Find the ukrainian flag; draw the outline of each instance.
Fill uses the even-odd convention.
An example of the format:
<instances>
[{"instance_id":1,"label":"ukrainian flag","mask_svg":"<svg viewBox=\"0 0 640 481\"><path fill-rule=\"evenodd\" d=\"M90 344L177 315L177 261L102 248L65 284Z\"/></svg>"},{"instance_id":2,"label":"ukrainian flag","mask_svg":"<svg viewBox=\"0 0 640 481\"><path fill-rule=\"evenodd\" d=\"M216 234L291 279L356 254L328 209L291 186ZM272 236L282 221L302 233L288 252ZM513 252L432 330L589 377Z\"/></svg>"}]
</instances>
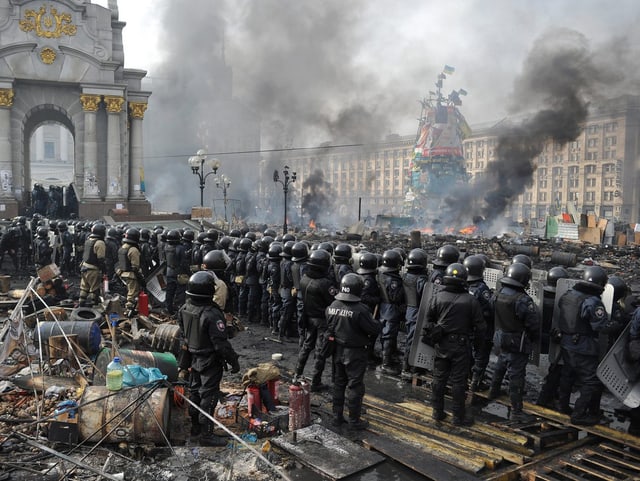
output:
<instances>
[{"instance_id":1,"label":"ukrainian flag","mask_svg":"<svg viewBox=\"0 0 640 481\"><path fill-rule=\"evenodd\" d=\"M443 70L443 74L444 73L448 75L453 74L455 70L455 68L451 66L447 65L445 65Z\"/></svg>"},{"instance_id":2,"label":"ukrainian flag","mask_svg":"<svg viewBox=\"0 0 640 481\"><path fill-rule=\"evenodd\" d=\"M140 180L140 192L144 193L145 191L144 171L144 169L145 168L141 167L139 172Z\"/></svg>"}]
</instances>

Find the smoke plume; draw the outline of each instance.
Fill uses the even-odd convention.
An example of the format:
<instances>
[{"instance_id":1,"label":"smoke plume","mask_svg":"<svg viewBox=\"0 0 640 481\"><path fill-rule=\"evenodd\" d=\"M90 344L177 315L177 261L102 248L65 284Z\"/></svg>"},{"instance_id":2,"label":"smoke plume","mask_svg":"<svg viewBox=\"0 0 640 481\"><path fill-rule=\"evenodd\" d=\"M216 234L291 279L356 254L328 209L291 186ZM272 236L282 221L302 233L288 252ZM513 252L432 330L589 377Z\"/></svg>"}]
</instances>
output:
<instances>
[{"instance_id":1,"label":"smoke plume","mask_svg":"<svg viewBox=\"0 0 640 481\"><path fill-rule=\"evenodd\" d=\"M303 183L303 192L302 203L303 211L313 220L318 223L329 218L333 209L333 204L334 194L329 183L324 180L324 174L322 170L316 168L307 178Z\"/></svg>"}]
</instances>

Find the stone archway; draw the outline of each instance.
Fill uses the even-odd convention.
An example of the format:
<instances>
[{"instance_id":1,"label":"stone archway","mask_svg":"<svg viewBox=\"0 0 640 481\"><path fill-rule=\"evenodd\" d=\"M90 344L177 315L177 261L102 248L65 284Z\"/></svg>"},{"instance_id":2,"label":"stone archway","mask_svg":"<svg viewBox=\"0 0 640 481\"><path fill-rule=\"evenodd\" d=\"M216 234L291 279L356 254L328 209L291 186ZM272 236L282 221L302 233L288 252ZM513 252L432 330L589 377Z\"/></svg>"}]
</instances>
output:
<instances>
[{"instance_id":1,"label":"stone archway","mask_svg":"<svg viewBox=\"0 0 640 481\"><path fill-rule=\"evenodd\" d=\"M50 1L46 3L26 0L0 0L0 131L0 217L11 217L25 211L28 197L23 194L29 189L29 137L38 124L48 121L59 122L71 131L74 138L74 189L78 197L80 217L99 217L114 209L126 209L133 215L149 215L151 208L141 188L143 181L142 123L150 92L141 90L141 81L146 75L145 71L124 68L122 33L125 23L118 21L117 1L109 1L109 8L73 0Z\"/></svg>"}]
</instances>

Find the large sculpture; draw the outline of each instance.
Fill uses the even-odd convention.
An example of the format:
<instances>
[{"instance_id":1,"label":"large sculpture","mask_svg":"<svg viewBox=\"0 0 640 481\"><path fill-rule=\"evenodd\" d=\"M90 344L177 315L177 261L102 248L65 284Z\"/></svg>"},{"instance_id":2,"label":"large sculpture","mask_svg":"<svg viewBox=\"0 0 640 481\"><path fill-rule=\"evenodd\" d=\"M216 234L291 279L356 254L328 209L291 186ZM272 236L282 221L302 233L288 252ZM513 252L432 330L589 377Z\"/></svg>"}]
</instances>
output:
<instances>
[{"instance_id":1,"label":"large sculpture","mask_svg":"<svg viewBox=\"0 0 640 481\"><path fill-rule=\"evenodd\" d=\"M142 125L150 92L142 90L141 83L146 74L143 70L125 69L122 33L125 23L118 20L117 0L110 0L107 8L82 0L37 1L21 0L0 0L0 217L11 217L31 207L28 193L32 187L29 161L29 139L37 127L46 122L57 122L67 127L74 137L74 188L79 204L79 216L94 217L106 214L111 209L124 208L133 214L149 214L151 209L143 193L143 148Z\"/></svg>"}]
</instances>

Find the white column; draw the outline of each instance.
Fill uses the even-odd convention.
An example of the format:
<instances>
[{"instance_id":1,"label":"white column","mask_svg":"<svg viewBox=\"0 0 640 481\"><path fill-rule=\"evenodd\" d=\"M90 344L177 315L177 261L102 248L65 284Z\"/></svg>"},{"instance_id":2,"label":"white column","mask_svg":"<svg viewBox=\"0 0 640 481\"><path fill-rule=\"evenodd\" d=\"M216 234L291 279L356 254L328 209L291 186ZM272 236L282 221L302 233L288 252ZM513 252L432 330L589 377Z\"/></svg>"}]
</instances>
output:
<instances>
[{"instance_id":1,"label":"white column","mask_svg":"<svg viewBox=\"0 0 640 481\"><path fill-rule=\"evenodd\" d=\"M107 136L107 199L122 199L123 195L122 175L121 140L120 123L123 103L125 98L113 96L105 96L105 101L107 108L108 115Z\"/></svg>"},{"instance_id":2,"label":"white column","mask_svg":"<svg viewBox=\"0 0 640 481\"><path fill-rule=\"evenodd\" d=\"M142 185L144 181L143 148L143 127L142 123L144 114L147 108L147 103L141 102L129 102L129 109L131 121L130 146L130 152L129 193L130 200L140 200L145 198L145 194L142 190Z\"/></svg>"},{"instance_id":3,"label":"white column","mask_svg":"<svg viewBox=\"0 0 640 481\"><path fill-rule=\"evenodd\" d=\"M100 101L100 96L96 95L81 95L80 98L84 112L84 164L83 197L86 199L97 199L99 196L97 173L97 146L96 123L96 113L98 109Z\"/></svg>"},{"instance_id":4,"label":"white column","mask_svg":"<svg viewBox=\"0 0 640 481\"><path fill-rule=\"evenodd\" d=\"M10 138L10 121L11 109L13 104L14 92L12 88L2 88L0 91L0 199L7 199L12 198L13 182L12 152Z\"/></svg>"},{"instance_id":5,"label":"white column","mask_svg":"<svg viewBox=\"0 0 640 481\"><path fill-rule=\"evenodd\" d=\"M36 161L40 161L44 160L44 129L42 125L36 129L35 142L35 152L31 156L31 161L35 160Z\"/></svg>"}]
</instances>

